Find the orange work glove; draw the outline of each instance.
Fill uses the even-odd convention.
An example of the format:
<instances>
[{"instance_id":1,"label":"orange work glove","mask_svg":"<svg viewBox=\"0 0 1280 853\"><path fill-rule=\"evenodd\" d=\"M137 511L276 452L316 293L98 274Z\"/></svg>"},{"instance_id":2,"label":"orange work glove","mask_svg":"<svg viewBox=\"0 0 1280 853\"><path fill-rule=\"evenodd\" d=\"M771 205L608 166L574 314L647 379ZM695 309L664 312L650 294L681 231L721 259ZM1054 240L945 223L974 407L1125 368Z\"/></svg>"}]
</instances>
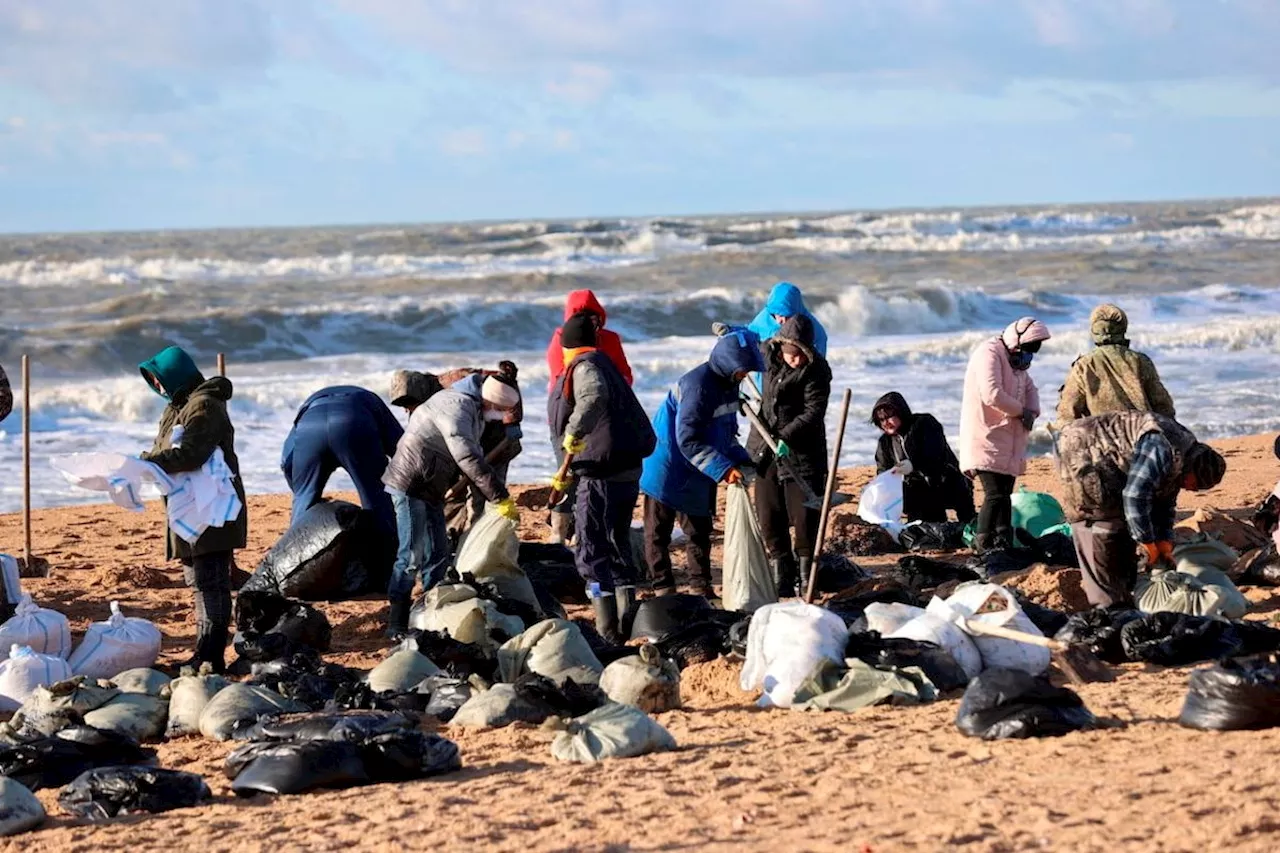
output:
<instances>
[{"instance_id":1,"label":"orange work glove","mask_svg":"<svg viewBox=\"0 0 1280 853\"><path fill-rule=\"evenodd\" d=\"M1173 548L1172 543L1168 541L1161 541L1149 543L1141 543L1147 558L1147 565L1150 567L1162 563L1171 564Z\"/></svg>"},{"instance_id":2,"label":"orange work glove","mask_svg":"<svg viewBox=\"0 0 1280 853\"><path fill-rule=\"evenodd\" d=\"M721 481L728 485L739 485L743 483L743 476L741 471L736 467L734 468L730 468Z\"/></svg>"}]
</instances>

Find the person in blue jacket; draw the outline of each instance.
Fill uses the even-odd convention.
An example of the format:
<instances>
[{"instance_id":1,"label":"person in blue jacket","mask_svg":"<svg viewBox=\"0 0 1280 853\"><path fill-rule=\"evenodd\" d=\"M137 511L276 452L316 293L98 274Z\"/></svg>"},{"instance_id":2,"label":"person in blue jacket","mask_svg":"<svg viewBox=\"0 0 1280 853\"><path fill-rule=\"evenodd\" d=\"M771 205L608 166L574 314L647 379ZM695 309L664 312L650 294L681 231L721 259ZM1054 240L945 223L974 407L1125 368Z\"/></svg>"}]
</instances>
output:
<instances>
[{"instance_id":1,"label":"person in blue jacket","mask_svg":"<svg viewBox=\"0 0 1280 853\"><path fill-rule=\"evenodd\" d=\"M686 564L699 594L711 595L710 543L718 482L738 483L751 465L749 454L737 440L740 381L749 373L764 371L759 336L744 327L730 327L716 343L707 361L684 375L668 395L652 421L657 438L656 450L644 460L640 488L644 498L645 549L656 595L671 594L675 589L669 550L674 522L678 515L690 541L686 551Z\"/></svg>"},{"instance_id":2,"label":"person in blue jacket","mask_svg":"<svg viewBox=\"0 0 1280 853\"><path fill-rule=\"evenodd\" d=\"M765 306L755 318L746 327L759 336L761 342L766 342L775 336L783 323L791 317L803 314L811 320L814 330L814 347L817 353L825 358L827 351L828 335L821 323L805 305L802 293L793 283L783 281L775 285L768 298Z\"/></svg>"},{"instance_id":3,"label":"person in blue jacket","mask_svg":"<svg viewBox=\"0 0 1280 853\"><path fill-rule=\"evenodd\" d=\"M334 386L318 390L302 404L284 444L281 467L293 496L291 524L295 524L311 507L320 502L327 481L337 468L345 470L354 482L362 506L375 514L381 526L389 535L395 531L395 515L390 496L381 481L389 460L404 432L397 418L376 393L358 386Z\"/></svg>"}]
</instances>

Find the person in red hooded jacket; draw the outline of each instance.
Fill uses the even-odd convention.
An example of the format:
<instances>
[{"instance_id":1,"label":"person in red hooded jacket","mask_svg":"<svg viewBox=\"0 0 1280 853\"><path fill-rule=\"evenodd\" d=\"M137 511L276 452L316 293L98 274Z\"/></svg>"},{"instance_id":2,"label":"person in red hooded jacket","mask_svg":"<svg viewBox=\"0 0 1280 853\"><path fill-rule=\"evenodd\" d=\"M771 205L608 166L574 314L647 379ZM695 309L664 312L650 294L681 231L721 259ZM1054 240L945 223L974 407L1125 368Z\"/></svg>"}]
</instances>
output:
<instances>
[{"instance_id":1,"label":"person in red hooded jacket","mask_svg":"<svg viewBox=\"0 0 1280 853\"><path fill-rule=\"evenodd\" d=\"M608 357L618 369L629 386L633 383L632 372L625 355L621 338L617 333L604 328L607 318L606 311L590 289L570 292L565 300L564 321L579 313L587 313L595 317L597 349ZM549 370L548 390L553 389L564 368L563 349L561 343L562 327L556 329L547 349L547 362Z\"/></svg>"}]
</instances>

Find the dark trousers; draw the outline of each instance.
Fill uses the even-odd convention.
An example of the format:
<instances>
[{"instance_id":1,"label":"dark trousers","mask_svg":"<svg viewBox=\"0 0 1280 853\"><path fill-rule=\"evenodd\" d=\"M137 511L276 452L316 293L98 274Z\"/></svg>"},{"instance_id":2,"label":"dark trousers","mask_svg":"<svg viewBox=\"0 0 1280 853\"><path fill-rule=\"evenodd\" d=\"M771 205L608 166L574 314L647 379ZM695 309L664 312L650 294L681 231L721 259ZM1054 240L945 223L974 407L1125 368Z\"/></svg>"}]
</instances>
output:
<instances>
[{"instance_id":1,"label":"dark trousers","mask_svg":"<svg viewBox=\"0 0 1280 853\"><path fill-rule=\"evenodd\" d=\"M232 618L231 571L233 552L228 550L194 556L188 565L184 566L184 580L194 593L197 634L203 636L215 630L227 630Z\"/></svg>"},{"instance_id":2,"label":"dark trousers","mask_svg":"<svg viewBox=\"0 0 1280 853\"><path fill-rule=\"evenodd\" d=\"M947 522L947 509L955 510L957 521L967 523L975 517L975 511L972 484L957 469L945 474L937 486L932 485L921 476L909 476L904 483L903 513L908 521L934 522Z\"/></svg>"},{"instance_id":3,"label":"dark trousers","mask_svg":"<svg viewBox=\"0 0 1280 853\"><path fill-rule=\"evenodd\" d=\"M602 593L612 593L616 585L634 586L637 580L633 566L629 558L631 521L639 490L638 481L621 482L581 477L577 481L574 514L577 536L575 544L575 559L577 570L586 583L598 583Z\"/></svg>"},{"instance_id":4,"label":"dark trousers","mask_svg":"<svg viewBox=\"0 0 1280 853\"><path fill-rule=\"evenodd\" d=\"M1078 522L1072 524L1072 534L1082 572L1082 583L1089 603L1100 608L1116 604L1133 605L1132 593L1138 576L1138 562L1137 547L1124 521L1110 521Z\"/></svg>"},{"instance_id":5,"label":"dark trousers","mask_svg":"<svg viewBox=\"0 0 1280 853\"><path fill-rule=\"evenodd\" d=\"M711 587L711 539L713 520L711 516L688 516L647 495L644 499L645 552L654 589L675 587L670 554L670 546L673 528L677 517L690 540L686 548L686 564L689 575Z\"/></svg>"},{"instance_id":6,"label":"dark trousers","mask_svg":"<svg viewBox=\"0 0 1280 853\"><path fill-rule=\"evenodd\" d=\"M979 550L1002 547L1011 547L1016 544L1013 535L1011 497L1016 477L988 471L978 471L977 476L983 488L984 498L982 506L978 514L975 535L975 547Z\"/></svg>"},{"instance_id":7,"label":"dark trousers","mask_svg":"<svg viewBox=\"0 0 1280 853\"><path fill-rule=\"evenodd\" d=\"M768 557L776 559L792 554L801 558L812 558L817 532L820 510L807 508L804 504L805 494L801 484L790 480L780 481L776 461L771 461L754 485L754 502L764 544ZM794 547L792 539L792 527L794 531Z\"/></svg>"},{"instance_id":8,"label":"dark trousers","mask_svg":"<svg viewBox=\"0 0 1280 853\"><path fill-rule=\"evenodd\" d=\"M309 408L292 429L286 441L282 470L293 496L291 524L295 524L303 514L322 499L324 489L331 475L339 468L346 471L355 485L362 507L373 512L388 535L395 530L395 515L391 500L381 480L388 463L376 425L343 405L326 405L322 403Z\"/></svg>"}]
</instances>

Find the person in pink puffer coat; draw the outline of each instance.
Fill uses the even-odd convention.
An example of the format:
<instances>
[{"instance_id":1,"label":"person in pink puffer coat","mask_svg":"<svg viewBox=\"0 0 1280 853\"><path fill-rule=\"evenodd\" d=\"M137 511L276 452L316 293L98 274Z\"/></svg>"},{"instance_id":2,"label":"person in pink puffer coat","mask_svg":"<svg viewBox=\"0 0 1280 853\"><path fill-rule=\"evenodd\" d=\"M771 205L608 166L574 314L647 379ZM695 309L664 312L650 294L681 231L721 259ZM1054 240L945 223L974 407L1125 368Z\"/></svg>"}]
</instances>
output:
<instances>
[{"instance_id":1,"label":"person in pink puffer coat","mask_svg":"<svg viewBox=\"0 0 1280 853\"><path fill-rule=\"evenodd\" d=\"M974 546L978 552L1013 546L1011 496L1015 479L1025 472L1028 437L1041 410L1037 387L1027 372L1034 355L1051 335L1044 323L1031 317L1024 317L1007 326L1002 335L985 341L971 355L966 372L961 412L959 460L963 473L979 480L983 488L984 500L977 519Z\"/></svg>"}]
</instances>

